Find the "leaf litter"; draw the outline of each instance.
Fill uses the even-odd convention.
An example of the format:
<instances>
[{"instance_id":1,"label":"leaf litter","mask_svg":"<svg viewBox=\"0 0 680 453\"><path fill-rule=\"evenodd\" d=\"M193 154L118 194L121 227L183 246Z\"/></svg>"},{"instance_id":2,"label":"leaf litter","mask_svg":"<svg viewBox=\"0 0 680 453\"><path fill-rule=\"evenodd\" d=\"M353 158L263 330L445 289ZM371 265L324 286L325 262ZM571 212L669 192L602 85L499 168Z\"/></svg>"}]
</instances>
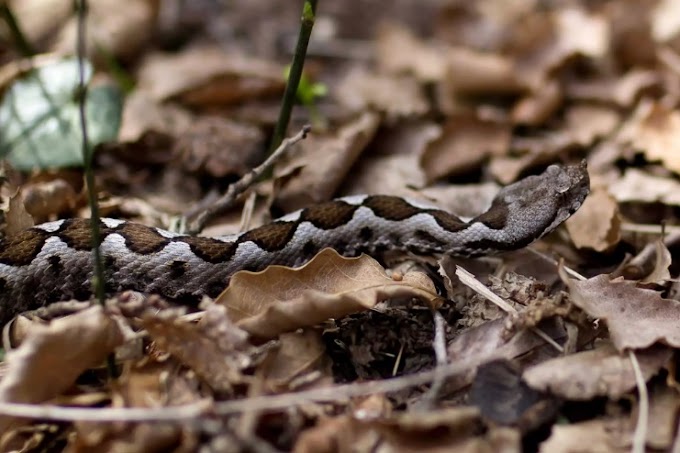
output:
<instances>
[{"instance_id":1,"label":"leaf litter","mask_svg":"<svg viewBox=\"0 0 680 453\"><path fill-rule=\"evenodd\" d=\"M419 2L418 7L404 0L369 11L371 2L320 3L305 76L325 86L326 96L294 110L289 135L310 121L316 124L309 139L296 145L273 169L273 178L253 183L251 225L334 196L361 193L389 193L427 200L469 217L485 211L497 188L557 162L588 161L593 191L580 211L561 229L525 251L477 260L450 258L415 261L410 255L346 258L326 249L302 268L272 267L262 272L237 273L217 301L205 300L200 307L181 307L153 296L117 294L104 309L70 301L23 315L4 331L5 356L0 381L0 448L31 451L57 444L67 451L475 451L642 451L639 447L671 451L679 449L677 371L680 324L676 230L680 171L680 48L677 3L671 0L586 2L577 0L540 5L537 1ZM202 2L93 1L88 36L94 80L128 87L117 138L97 149L95 175L104 214L167 227L174 216L201 211L264 158L278 112L301 5L259 0L217 6ZM10 235L32 223L81 215L86 205L80 169L46 168L26 153L17 170L4 165L0 177L1 234ZM31 42L42 52L72 50L75 25L67 0L51 2L9 2ZM4 98L32 64L3 42L0 72ZM464 267L516 312L505 313L458 279L455 266ZM236 232L240 223L238 208L213 220L207 231ZM120 377L106 377L104 359L115 351ZM73 162L73 155L56 149L48 162ZM446 323L438 328L431 310L437 310Z\"/></svg>"}]
</instances>

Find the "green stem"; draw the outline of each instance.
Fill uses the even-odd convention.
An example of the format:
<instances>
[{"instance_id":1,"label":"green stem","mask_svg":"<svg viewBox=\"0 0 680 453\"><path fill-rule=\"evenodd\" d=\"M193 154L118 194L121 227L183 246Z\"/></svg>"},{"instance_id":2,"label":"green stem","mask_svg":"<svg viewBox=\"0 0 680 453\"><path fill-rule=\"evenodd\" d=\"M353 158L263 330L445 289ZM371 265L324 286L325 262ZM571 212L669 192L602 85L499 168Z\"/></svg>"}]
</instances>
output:
<instances>
[{"instance_id":1,"label":"green stem","mask_svg":"<svg viewBox=\"0 0 680 453\"><path fill-rule=\"evenodd\" d=\"M270 146L270 154L279 147L284 137L289 124L292 110L295 103L298 86L301 78L308 45L315 19L317 0L305 0L304 2L299 35L286 87L284 93L281 108Z\"/></svg>"},{"instance_id":2,"label":"green stem","mask_svg":"<svg viewBox=\"0 0 680 453\"><path fill-rule=\"evenodd\" d=\"M89 144L86 109L87 91L84 62L86 55L86 16L88 9L87 0L75 0L78 18L77 49L79 82L77 90L77 96L79 107L79 113L82 136L82 150L88 201L91 212L91 224L92 246L94 266L93 291L95 297L101 306L105 307L105 284L103 260L100 247L101 240L100 217L92 163L94 153ZM107 362L108 373L113 379L117 374L114 355L109 355Z\"/></svg>"}]
</instances>

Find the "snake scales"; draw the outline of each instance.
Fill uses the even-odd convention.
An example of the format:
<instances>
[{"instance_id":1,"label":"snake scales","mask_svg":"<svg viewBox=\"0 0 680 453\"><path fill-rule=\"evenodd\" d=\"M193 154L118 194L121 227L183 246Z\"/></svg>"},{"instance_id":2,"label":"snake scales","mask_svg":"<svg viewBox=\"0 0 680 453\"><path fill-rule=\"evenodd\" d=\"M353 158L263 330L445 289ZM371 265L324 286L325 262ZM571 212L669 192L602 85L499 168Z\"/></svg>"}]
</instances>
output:
<instances>
[{"instance_id":1,"label":"snake scales","mask_svg":"<svg viewBox=\"0 0 680 453\"><path fill-rule=\"evenodd\" d=\"M464 256L478 256L521 248L553 230L580 207L589 191L589 179L585 163L572 166L550 165L542 175L530 176L502 189L486 212L467 222L447 212L410 200L382 195L347 197L311 206L239 235L209 238L181 235L123 220L101 219L102 238L101 249L105 262L107 290L111 293L127 289L159 294L183 302L195 302L204 294L214 297L225 288L231 275L240 270L260 270L271 264L302 265L324 247L331 247L348 256L355 256L363 252L374 255L389 250L402 250L417 254L443 253ZM89 298L92 263L89 219L67 219L38 225L0 243L0 323L5 323L18 313L57 301Z\"/></svg>"}]
</instances>

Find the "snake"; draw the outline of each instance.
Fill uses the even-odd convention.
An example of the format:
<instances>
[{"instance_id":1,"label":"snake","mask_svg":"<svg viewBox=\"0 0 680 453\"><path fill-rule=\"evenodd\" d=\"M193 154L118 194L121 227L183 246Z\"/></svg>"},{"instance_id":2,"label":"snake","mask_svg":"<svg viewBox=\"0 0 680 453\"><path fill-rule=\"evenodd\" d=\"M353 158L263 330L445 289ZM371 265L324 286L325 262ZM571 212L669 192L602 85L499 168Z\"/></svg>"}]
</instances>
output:
<instances>
[{"instance_id":1,"label":"snake","mask_svg":"<svg viewBox=\"0 0 680 453\"><path fill-rule=\"evenodd\" d=\"M485 212L467 221L427 203L391 195L355 195L315 204L258 227L236 235L208 237L183 235L121 219L100 218L100 250L105 271L105 287L108 294L129 290L158 295L183 304L197 304L203 296L214 298L224 290L235 273L242 270L258 271L274 264L296 267L307 262L324 248L331 247L346 256L357 256L364 253L377 257L389 251L400 251L418 255L445 255L472 257L495 254L522 248L552 231L579 209L589 192L590 186L587 168L585 161L572 165L551 164L541 174L528 176L501 189ZM91 224L90 219L70 218L39 224L0 241L0 323L5 324L18 314L59 301L90 299L92 293L93 263Z\"/></svg>"}]
</instances>

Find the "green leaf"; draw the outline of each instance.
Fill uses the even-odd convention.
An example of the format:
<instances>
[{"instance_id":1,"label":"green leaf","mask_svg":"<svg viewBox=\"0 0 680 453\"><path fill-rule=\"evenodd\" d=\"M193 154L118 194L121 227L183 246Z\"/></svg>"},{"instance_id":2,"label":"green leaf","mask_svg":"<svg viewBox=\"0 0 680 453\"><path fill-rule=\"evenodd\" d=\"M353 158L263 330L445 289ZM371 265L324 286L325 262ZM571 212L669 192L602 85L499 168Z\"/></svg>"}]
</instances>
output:
<instances>
[{"instance_id":1,"label":"green leaf","mask_svg":"<svg viewBox=\"0 0 680 453\"><path fill-rule=\"evenodd\" d=\"M303 105L310 107L315 103L317 99L326 96L328 91L327 87L322 83L313 82L304 73L301 75L296 94L297 100ZM284 69L284 77L288 80L290 71L290 64Z\"/></svg>"},{"instance_id":2,"label":"green leaf","mask_svg":"<svg viewBox=\"0 0 680 453\"><path fill-rule=\"evenodd\" d=\"M76 58L70 58L33 70L24 77L15 81L5 94L0 105L0 158L6 157L15 168L22 170L75 166L83 166L82 139L77 98L78 76L78 64ZM114 140L118 134L122 109L122 95L115 86L97 86L87 91L86 114L90 149L101 143ZM90 79L92 72L90 64L86 62L85 69L86 81Z\"/></svg>"}]
</instances>

